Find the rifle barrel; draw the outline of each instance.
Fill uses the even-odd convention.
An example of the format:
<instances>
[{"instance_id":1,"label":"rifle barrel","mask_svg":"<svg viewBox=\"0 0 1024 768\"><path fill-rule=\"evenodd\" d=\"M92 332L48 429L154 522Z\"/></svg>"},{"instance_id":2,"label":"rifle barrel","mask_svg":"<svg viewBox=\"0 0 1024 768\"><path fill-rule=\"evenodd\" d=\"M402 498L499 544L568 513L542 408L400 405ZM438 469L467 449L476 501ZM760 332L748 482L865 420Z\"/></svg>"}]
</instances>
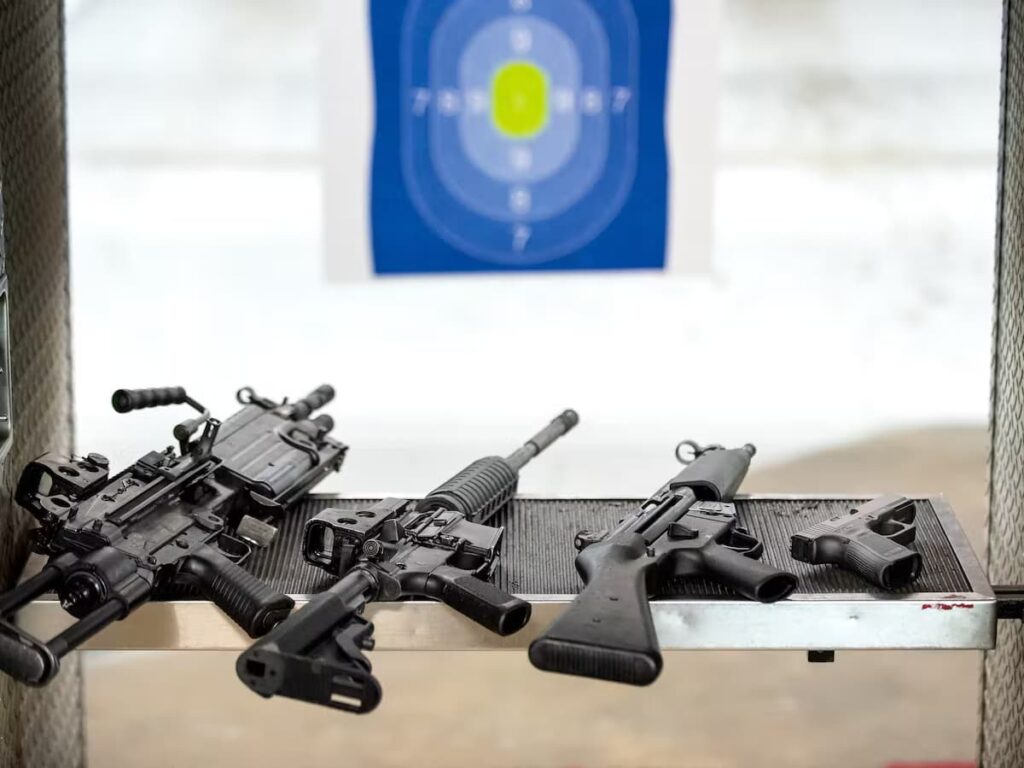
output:
<instances>
[{"instance_id":1,"label":"rifle barrel","mask_svg":"<svg viewBox=\"0 0 1024 768\"><path fill-rule=\"evenodd\" d=\"M579 416L573 409L567 409L557 416L543 429L528 440L518 449L508 456L506 460L517 472L560 437L564 435L577 425L579 421Z\"/></svg>"}]
</instances>

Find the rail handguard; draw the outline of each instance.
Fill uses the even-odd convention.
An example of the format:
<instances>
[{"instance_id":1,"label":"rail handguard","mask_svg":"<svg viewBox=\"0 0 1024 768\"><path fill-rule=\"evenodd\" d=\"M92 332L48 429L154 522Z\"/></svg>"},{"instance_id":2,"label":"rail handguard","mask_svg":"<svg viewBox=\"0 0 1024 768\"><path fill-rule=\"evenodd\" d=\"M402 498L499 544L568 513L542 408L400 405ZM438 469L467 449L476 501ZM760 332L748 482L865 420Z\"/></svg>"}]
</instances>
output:
<instances>
[{"instance_id":1,"label":"rail handguard","mask_svg":"<svg viewBox=\"0 0 1024 768\"><path fill-rule=\"evenodd\" d=\"M791 541L791 554L794 559L812 564L832 564L856 574L885 590L894 590L910 584L919 576L923 563L921 553L907 547L916 539L916 507L914 501L902 496L884 496L862 504L846 513L814 525L792 536Z\"/></svg>"},{"instance_id":2,"label":"rail handguard","mask_svg":"<svg viewBox=\"0 0 1024 768\"><path fill-rule=\"evenodd\" d=\"M60 658L105 627L176 584L194 584L253 638L266 632L289 613L294 601L262 583L240 567L254 547L267 545L276 531L273 523L287 507L342 464L347 448L328 436L334 425L329 415L309 416L335 396L326 384L299 401L278 403L259 397L248 387L237 393L242 408L222 424L180 387L115 391L111 402L117 412L186 403L202 414L177 425L173 431L180 447L150 452L110 479L107 459L96 452L83 457L47 453L26 466L16 489L15 500L40 522L29 538L34 550L51 558L42 571L0 597L0 670L31 686L45 684L58 673ZM55 590L63 608L78 620L47 642L17 626L16 614L28 601Z\"/></svg>"},{"instance_id":3,"label":"rail handguard","mask_svg":"<svg viewBox=\"0 0 1024 768\"><path fill-rule=\"evenodd\" d=\"M737 525L735 506L729 503L747 471L754 446L727 450L715 445L701 450L694 445L694 459L675 477L635 510L626 515L612 531L578 532L576 567L585 584L581 593L548 630L530 645L529 658L538 669L637 685L648 685L660 675L662 660L649 605L651 591L659 576L708 577L725 585L747 598L767 603L786 598L796 586L796 576L759 562L764 546Z\"/></svg>"},{"instance_id":4,"label":"rail handguard","mask_svg":"<svg viewBox=\"0 0 1024 768\"><path fill-rule=\"evenodd\" d=\"M380 703L381 689L363 652L373 648L373 626L360 616L366 603L412 596L438 599L493 632L506 636L524 627L530 618L531 605L488 582L497 567L504 529L481 524L508 506L515 496L519 469L577 423L578 415L566 410L509 457L487 457L476 461L419 501L391 497L354 513L328 508L309 521L304 532L304 556L307 561L342 577L335 586L311 598L310 602L239 656L236 669L241 681L264 697L279 695L357 713L368 713Z\"/></svg>"}]
</instances>

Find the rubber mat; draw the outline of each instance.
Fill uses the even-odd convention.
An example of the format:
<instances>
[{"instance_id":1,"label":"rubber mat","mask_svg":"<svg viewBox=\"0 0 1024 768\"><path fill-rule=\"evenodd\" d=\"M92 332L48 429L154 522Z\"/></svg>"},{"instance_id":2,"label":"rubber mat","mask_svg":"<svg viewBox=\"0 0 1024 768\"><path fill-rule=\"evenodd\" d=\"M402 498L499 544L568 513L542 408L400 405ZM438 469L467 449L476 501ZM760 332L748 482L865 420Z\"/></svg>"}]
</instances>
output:
<instances>
[{"instance_id":1,"label":"rubber mat","mask_svg":"<svg viewBox=\"0 0 1024 768\"><path fill-rule=\"evenodd\" d=\"M577 593L581 584L574 567L573 537L578 529L598 529L614 525L636 500L580 500L520 499L497 517L494 524L506 526L501 564L495 582L509 592L532 595L564 595ZM762 561L793 572L800 578L797 593L818 594L869 593L878 589L853 575L832 566L812 566L792 560L789 554L789 534L848 510L860 500L810 499L760 499L739 500L737 504L740 523L766 544ZM301 532L306 520L328 507L354 511L372 504L373 500L341 499L313 496L303 501L288 515L271 547L253 556L247 568L282 591L291 594L313 594L332 584L332 577L304 562L301 556ZM915 546L922 554L925 564L920 579L900 592L954 593L970 591L970 585L930 501L917 500L918 531ZM733 594L726 588L704 579L670 579L657 586L659 596L728 597Z\"/></svg>"}]
</instances>

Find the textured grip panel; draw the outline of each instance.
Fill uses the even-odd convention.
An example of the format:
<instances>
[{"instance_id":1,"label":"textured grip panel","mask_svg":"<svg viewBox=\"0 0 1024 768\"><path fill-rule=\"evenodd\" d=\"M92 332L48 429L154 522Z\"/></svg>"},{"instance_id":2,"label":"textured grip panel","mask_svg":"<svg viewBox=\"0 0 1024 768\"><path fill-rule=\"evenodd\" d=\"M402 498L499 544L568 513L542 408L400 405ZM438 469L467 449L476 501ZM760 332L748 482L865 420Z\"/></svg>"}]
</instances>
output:
<instances>
[{"instance_id":1,"label":"textured grip panel","mask_svg":"<svg viewBox=\"0 0 1024 768\"><path fill-rule=\"evenodd\" d=\"M429 494L418 504L418 509L437 507L462 512L471 522L485 523L505 508L515 495L517 486L517 474L503 457L491 456L475 461Z\"/></svg>"},{"instance_id":2,"label":"textured grip panel","mask_svg":"<svg viewBox=\"0 0 1024 768\"><path fill-rule=\"evenodd\" d=\"M219 607L252 637L259 637L267 632L287 616L294 604L291 598L274 590L212 548L206 546L201 551L186 558L181 567L183 573L196 579L205 595Z\"/></svg>"},{"instance_id":3,"label":"textured grip panel","mask_svg":"<svg viewBox=\"0 0 1024 768\"><path fill-rule=\"evenodd\" d=\"M56 659L52 658L52 664L37 650L4 633L0 633L0 670L20 682L31 685L41 685L49 680L56 674L59 665Z\"/></svg>"},{"instance_id":4,"label":"textured grip panel","mask_svg":"<svg viewBox=\"0 0 1024 768\"><path fill-rule=\"evenodd\" d=\"M132 389L120 389L114 392L112 398L112 407L119 413L127 413L134 410L185 403L187 397L186 390L182 387L164 387L166 388Z\"/></svg>"},{"instance_id":5,"label":"textured grip panel","mask_svg":"<svg viewBox=\"0 0 1024 768\"><path fill-rule=\"evenodd\" d=\"M639 652L584 644L545 637L541 637L530 644L529 657L532 664L542 670L642 686L652 683L660 674L662 662L659 652Z\"/></svg>"},{"instance_id":6,"label":"textured grip panel","mask_svg":"<svg viewBox=\"0 0 1024 768\"><path fill-rule=\"evenodd\" d=\"M904 586L915 580L921 571L922 559L920 554L871 531L851 539L845 549L841 565L886 590L896 589Z\"/></svg>"},{"instance_id":7,"label":"textured grip panel","mask_svg":"<svg viewBox=\"0 0 1024 768\"><path fill-rule=\"evenodd\" d=\"M532 609L529 603L506 593L492 584L470 575L465 575L446 581L440 597L443 602L484 627L504 637L519 630L528 623Z\"/></svg>"}]
</instances>

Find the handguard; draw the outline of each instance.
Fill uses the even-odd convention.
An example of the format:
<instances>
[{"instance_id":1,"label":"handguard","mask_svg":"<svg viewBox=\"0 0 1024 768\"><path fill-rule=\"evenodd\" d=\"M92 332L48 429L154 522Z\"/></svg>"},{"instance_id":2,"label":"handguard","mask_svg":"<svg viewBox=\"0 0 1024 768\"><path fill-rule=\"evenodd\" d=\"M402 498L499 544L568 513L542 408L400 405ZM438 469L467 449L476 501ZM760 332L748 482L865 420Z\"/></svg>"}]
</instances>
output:
<instances>
[{"instance_id":1,"label":"handguard","mask_svg":"<svg viewBox=\"0 0 1024 768\"><path fill-rule=\"evenodd\" d=\"M861 505L844 514L814 525L792 536L791 541L791 554L794 559L812 564L833 564L850 571L886 590L895 590L910 584L919 576L923 565L921 553L906 547L916 539L916 507L913 501L901 496L884 496Z\"/></svg>"}]
</instances>

